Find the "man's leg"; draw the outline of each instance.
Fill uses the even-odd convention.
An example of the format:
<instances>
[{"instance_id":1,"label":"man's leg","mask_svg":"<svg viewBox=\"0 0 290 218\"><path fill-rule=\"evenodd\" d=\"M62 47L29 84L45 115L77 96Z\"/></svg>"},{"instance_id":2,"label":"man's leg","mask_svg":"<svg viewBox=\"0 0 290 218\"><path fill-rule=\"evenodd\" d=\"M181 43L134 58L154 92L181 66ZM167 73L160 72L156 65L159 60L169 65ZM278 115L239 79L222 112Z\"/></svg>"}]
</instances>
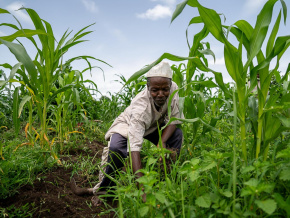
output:
<instances>
[{"instance_id":1,"label":"man's leg","mask_svg":"<svg viewBox=\"0 0 290 218\"><path fill-rule=\"evenodd\" d=\"M166 144L167 148L171 148L175 149L179 152L180 151L183 140L183 135L181 129L177 128L176 128L174 132L170 138L168 140ZM144 137L144 138L148 140L154 144L157 145L159 140L159 137L158 130L157 130L152 133Z\"/></svg>"},{"instance_id":2,"label":"man's leg","mask_svg":"<svg viewBox=\"0 0 290 218\"><path fill-rule=\"evenodd\" d=\"M102 158L102 165L104 165L109 164L104 168L105 173L113 177L117 170L123 167L124 165L124 158L128 157L127 148L127 139L121 135L117 133L112 135L109 144L108 148L109 150ZM115 184L111 179L106 176L100 171L100 181L94 188L94 194L98 192L100 188L101 189L106 189L111 186L114 186Z\"/></svg>"},{"instance_id":3,"label":"man's leg","mask_svg":"<svg viewBox=\"0 0 290 218\"><path fill-rule=\"evenodd\" d=\"M181 130L182 129L177 128L176 129L172 135L168 140L166 144L170 148L176 149L178 151L178 155L179 154L183 140L183 134Z\"/></svg>"}]
</instances>

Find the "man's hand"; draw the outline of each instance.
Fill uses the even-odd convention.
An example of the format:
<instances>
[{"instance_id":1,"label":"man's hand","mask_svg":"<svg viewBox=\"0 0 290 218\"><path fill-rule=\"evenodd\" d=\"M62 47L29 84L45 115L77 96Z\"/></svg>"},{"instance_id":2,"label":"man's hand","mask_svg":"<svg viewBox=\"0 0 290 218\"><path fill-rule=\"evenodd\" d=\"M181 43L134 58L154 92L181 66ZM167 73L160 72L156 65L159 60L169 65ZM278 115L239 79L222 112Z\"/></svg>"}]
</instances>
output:
<instances>
[{"instance_id":1,"label":"man's hand","mask_svg":"<svg viewBox=\"0 0 290 218\"><path fill-rule=\"evenodd\" d=\"M136 178L139 178L143 176L143 173L140 172L136 173L138 170L142 169L142 166L140 156L140 152L136 151L132 151L131 154L133 170L133 173L136 174ZM146 202L146 193L144 191L143 185L138 183L137 184L138 188L143 189L141 190L145 193L142 196L143 203L144 202Z\"/></svg>"}]
</instances>

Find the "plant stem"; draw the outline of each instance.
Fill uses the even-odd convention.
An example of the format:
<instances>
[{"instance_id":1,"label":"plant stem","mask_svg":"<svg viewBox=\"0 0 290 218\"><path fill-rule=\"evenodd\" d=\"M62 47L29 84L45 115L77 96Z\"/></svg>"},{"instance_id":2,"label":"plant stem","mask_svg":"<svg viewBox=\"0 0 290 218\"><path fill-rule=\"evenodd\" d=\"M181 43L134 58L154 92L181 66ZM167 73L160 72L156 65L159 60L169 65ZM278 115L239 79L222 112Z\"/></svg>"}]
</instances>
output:
<instances>
[{"instance_id":1,"label":"plant stem","mask_svg":"<svg viewBox=\"0 0 290 218\"><path fill-rule=\"evenodd\" d=\"M236 179L237 175L236 164L236 141L237 123L237 111L236 102L235 89L233 92L234 111L234 127L233 144L233 177L233 203L233 214L235 214L235 210L236 192Z\"/></svg>"}]
</instances>

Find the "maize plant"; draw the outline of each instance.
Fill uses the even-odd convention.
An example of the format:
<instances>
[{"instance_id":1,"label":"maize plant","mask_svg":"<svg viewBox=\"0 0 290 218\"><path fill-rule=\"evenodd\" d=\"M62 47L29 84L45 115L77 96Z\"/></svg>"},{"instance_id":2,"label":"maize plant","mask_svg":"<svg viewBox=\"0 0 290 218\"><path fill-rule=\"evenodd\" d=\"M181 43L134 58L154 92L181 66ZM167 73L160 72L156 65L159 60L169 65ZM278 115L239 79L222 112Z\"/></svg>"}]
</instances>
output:
<instances>
[{"instance_id":1,"label":"maize plant","mask_svg":"<svg viewBox=\"0 0 290 218\"><path fill-rule=\"evenodd\" d=\"M97 86L93 81L87 80L83 80L82 72L75 70L71 70L65 63L63 71L59 74L57 87L62 88L73 83L75 86L60 93L55 97L56 105L51 105L51 110L53 114L51 121L54 125L56 129L58 136L60 147L60 151L63 152L64 137L67 141L68 134L71 133L80 132L74 130L78 122L79 117L82 117L86 119L86 111L82 107L82 103L80 97L80 92L85 92L93 99L89 91L85 86L86 81L92 84L97 91Z\"/></svg>"},{"instance_id":2,"label":"maize plant","mask_svg":"<svg viewBox=\"0 0 290 218\"><path fill-rule=\"evenodd\" d=\"M11 52L19 62L12 67L8 81L1 81L0 86L4 85L8 82L17 82L24 86L28 94L22 98L20 104L15 102L15 105L19 104L18 110L14 110L15 116L20 116L23 107L27 102L30 111L29 116L29 132L31 136L33 128L32 125L32 112L34 105L36 108L37 116L40 122L40 142L42 146L47 145L51 145L47 136L47 128L48 119L47 115L50 104L54 101L58 94L77 86L79 84L68 84L62 87L56 87L62 67L62 62L64 54L72 47L85 41L82 38L93 31L86 31L91 25L85 27L79 31L69 39L71 32L66 31L58 42L55 39L51 25L46 21L40 18L38 14L34 10L27 8L20 8L27 12L34 25L35 29L24 29L13 24L9 24L5 23L0 25L11 27L17 31L9 36L0 37L0 43L8 47ZM26 37L35 46L37 53L32 61L23 45L12 42L14 40L20 37ZM108 65L107 63L92 56L78 56L67 61L68 64L76 60L83 59L88 63L90 70L92 67L89 60L95 60ZM0 13L10 13L3 9L0 9ZM15 96L14 100L19 102L19 99ZM16 75L18 75L18 79L14 79ZM39 41L32 37L36 36ZM19 125L15 127L19 129Z\"/></svg>"},{"instance_id":3,"label":"maize plant","mask_svg":"<svg viewBox=\"0 0 290 218\"><path fill-rule=\"evenodd\" d=\"M273 8L278 0L268 0L257 17L255 27L252 27L246 20L240 20L230 27L222 25L220 17L218 13L211 9L203 7L197 0L187 0L179 4L173 16L173 20L180 14L186 5L197 8L200 16L193 17L194 23L201 23L205 25L202 31L205 36L208 32L224 45L224 57L227 70L237 87L237 99L239 106L237 111L240 123L240 130L241 146L244 162L247 163L247 159L246 130L246 112L248 105L248 100L258 83L257 75L259 75L261 87L258 86L258 110L256 139L256 157L258 159L262 145L264 152L264 161L267 157L270 142L278 136L284 131L289 128L289 124L285 121L289 118L289 114L286 115L282 112L289 107L289 100L284 99L278 104L276 103L277 95L273 95L267 100L271 79L272 77L277 74L280 60L284 53L290 45L290 36L276 36L280 25L281 13L283 12L285 23L287 15L287 8L285 2L281 0L282 8L279 14L271 32L266 47L266 52L262 53L262 46L267 34L272 18ZM220 74L215 73L216 82L226 95L228 91L220 79ZM227 38L227 33L232 33L237 39L239 44L236 48ZM242 60L242 50L245 47L247 59L244 64ZM274 68L270 69L269 64L275 58L277 58L276 64ZM280 81L281 85L286 79L290 68L288 68L284 76ZM246 82L248 77L250 77L250 87L248 87ZM253 58L256 58L258 63L254 63Z\"/></svg>"}]
</instances>

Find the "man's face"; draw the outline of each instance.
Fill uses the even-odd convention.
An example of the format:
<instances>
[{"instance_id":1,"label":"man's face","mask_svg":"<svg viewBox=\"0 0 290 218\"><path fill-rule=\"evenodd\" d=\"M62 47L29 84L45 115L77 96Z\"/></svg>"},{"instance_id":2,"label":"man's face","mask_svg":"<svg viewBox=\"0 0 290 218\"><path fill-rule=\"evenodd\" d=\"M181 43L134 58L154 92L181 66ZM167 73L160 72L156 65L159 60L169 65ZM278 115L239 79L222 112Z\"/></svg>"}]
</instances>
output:
<instances>
[{"instance_id":1,"label":"man's face","mask_svg":"<svg viewBox=\"0 0 290 218\"><path fill-rule=\"evenodd\" d=\"M151 77L148 89L151 95L156 106L160 107L164 105L170 93L171 84L171 80L169 78L161 77Z\"/></svg>"}]
</instances>

